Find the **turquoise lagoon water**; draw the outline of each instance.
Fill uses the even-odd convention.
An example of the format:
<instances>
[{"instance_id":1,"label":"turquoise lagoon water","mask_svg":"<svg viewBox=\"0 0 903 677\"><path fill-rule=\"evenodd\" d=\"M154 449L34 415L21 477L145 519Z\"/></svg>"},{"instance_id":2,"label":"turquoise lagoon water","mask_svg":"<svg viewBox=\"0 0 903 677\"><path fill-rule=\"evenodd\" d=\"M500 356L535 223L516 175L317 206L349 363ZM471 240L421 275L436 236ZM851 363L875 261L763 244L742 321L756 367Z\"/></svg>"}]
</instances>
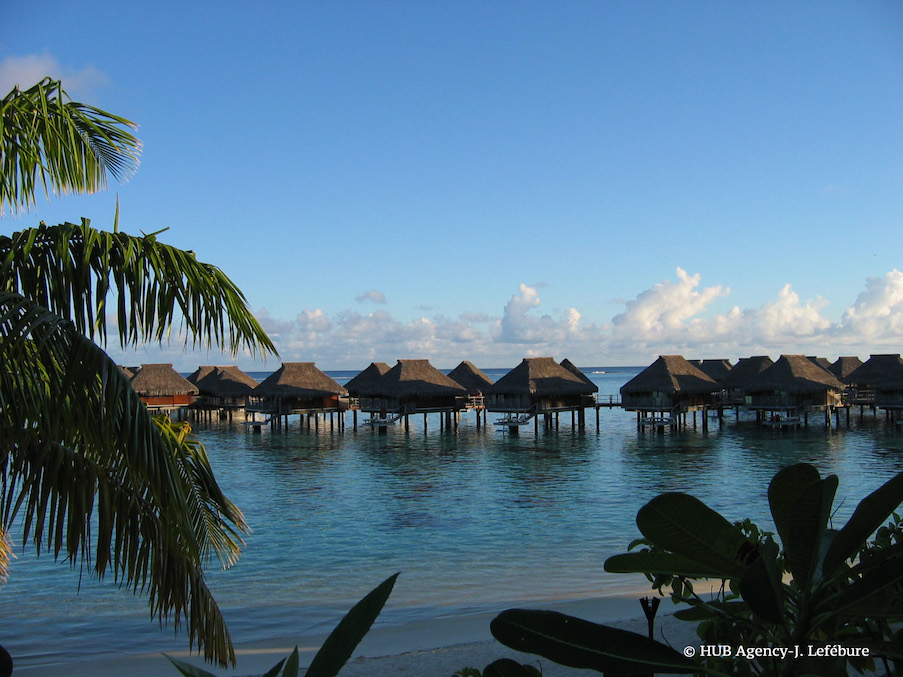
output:
<instances>
[{"instance_id":1,"label":"turquoise lagoon water","mask_svg":"<svg viewBox=\"0 0 903 677\"><path fill-rule=\"evenodd\" d=\"M808 429L776 431L760 428L745 413L738 422L729 414L724 425L659 434L637 431L635 415L616 409L600 411L598 427L591 411L584 432L572 428L570 415L563 415L556 430L525 428L515 437L490 425L477 429L473 414L465 415L456 430L440 430L438 417L413 416L409 433L398 425L383 436L363 426L341 433L321 424L318 432L302 431L295 418L287 430L252 433L239 421L195 425L196 434L206 445L221 486L244 511L252 530L240 563L227 571L211 571L208 581L227 617L234 642L256 641L274 637L299 637L327 632L356 600L396 570L402 573L379 622L393 624L444 615L503 609L510 605L610 595L627 588L646 591L643 579L605 574L604 558L622 551L637 534L635 512L657 493L675 490L694 494L732 520L748 517L770 526L765 490L769 479L783 465L805 461L841 478L835 518L842 524L860 499L903 468L903 433L879 416L853 414L850 428L826 430L819 416ZM20 548L9 582L1 588L0 641L24 667L117 654L183 650L188 639L150 621L146 599L115 587ZM640 369L601 368L585 370L599 387L600 401L613 394ZM354 373L332 373L341 383ZM486 371L494 379L507 371Z\"/></svg>"}]
</instances>

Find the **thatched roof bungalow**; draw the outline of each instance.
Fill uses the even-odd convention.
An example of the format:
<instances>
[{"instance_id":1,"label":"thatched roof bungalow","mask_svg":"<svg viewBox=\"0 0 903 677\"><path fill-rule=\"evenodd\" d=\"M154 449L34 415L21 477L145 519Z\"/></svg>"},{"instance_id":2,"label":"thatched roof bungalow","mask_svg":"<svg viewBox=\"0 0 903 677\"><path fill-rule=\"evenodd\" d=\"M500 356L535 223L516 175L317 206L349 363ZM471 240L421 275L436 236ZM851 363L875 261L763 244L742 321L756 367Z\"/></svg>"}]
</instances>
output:
<instances>
[{"instance_id":1,"label":"thatched roof bungalow","mask_svg":"<svg viewBox=\"0 0 903 677\"><path fill-rule=\"evenodd\" d=\"M848 378L854 371L864 364L858 356L839 356L837 360L832 364L829 370L839 380L844 383L849 383Z\"/></svg>"},{"instance_id":2,"label":"thatched roof bungalow","mask_svg":"<svg viewBox=\"0 0 903 677\"><path fill-rule=\"evenodd\" d=\"M149 409L173 409L189 406L198 392L198 388L174 370L171 363L164 364L144 364L132 378L130 382L133 388Z\"/></svg>"},{"instance_id":3,"label":"thatched roof bungalow","mask_svg":"<svg viewBox=\"0 0 903 677\"><path fill-rule=\"evenodd\" d=\"M455 411L464 409L466 389L461 385L434 367L425 359L401 359L374 384L369 393L376 400L365 406L362 398L361 408L370 411L384 410L396 411L404 407L408 413L438 411Z\"/></svg>"},{"instance_id":4,"label":"thatched roof bungalow","mask_svg":"<svg viewBox=\"0 0 903 677\"><path fill-rule=\"evenodd\" d=\"M761 373L746 386L747 403L751 408L769 410L808 410L840 405L844 386L834 375L803 355L782 355L777 362Z\"/></svg>"},{"instance_id":5,"label":"thatched roof bungalow","mask_svg":"<svg viewBox=\"0 0 903 677\"><path fill-rule=\"evenodd\" d=\"M721 382L732 369L732 363L727 359L705 359L701 360L688 360L692 365L697 367L701 371L716 381Z\"/></svg>"},{"instance_id":6,"label":"thatched roof bungalow","mask_svg":"<svg viewBox=\"0 0 903 677\"><path fill-rule=\"evenodd\" d=\"M246 407L248 397L259 384L256 380L234 365L217 366L209 365L200 367L186 379L198 388L199 396L194 403L194 407L229 409Z\"/></svg>"},{"instance_id":7,"label":"thatched roof bungalow","mask_svg":"<svg viewBox=\"0 0 903 677\"><path fill-rule=\"evenodd\" d=\"M538 413L544 413L557 411L580 410L594 405L594 395L599 388L582 375L577 374L559 364L551 357L538 357L536 358L524 358L521 363L493 384L488 390L488 399L487 408L493 411L508 412L526 412L532 409Z\"/></svg>"},{"instance_id":8,"label":"thatched roof bungalow","mask_svg":"<svg viewBox=\"0 0 903 677\"><path fill-rule=\"evenodd\" d=\"M713 379L680 355L665 355L659 357L655 362L621 387L622 405L625 410L659 412L672 411L678 407L683 411L687 411L716 403L716 394L722 387Z\"/></svg>"},{"instance_id":9,"label":"thatched roof bungalow","mask_svg":"<svg viewBox=\"0 0 903 677\"><path fill-rule=\"evenodd\" d=\"M351 397L360 397L372 394L372 389L382 376L390 370L389 364L383 362L372 362L368 367L348 381L345 385L345 387Z\"/></svg>"},{"instance_id":10,"label":"thatched roof bungalow","mask_svg":"<svg viewBox=\"0 0 903 677\"><path fill-rule=\"evenodd\" d=\"M746 389L761 373L773 365L774 361L768 356L755 356L741 359L733 366L730 372L719 382L726 395L727 400L733 404L745 404Z\"/></svg>"},{"instance_id":11,"label":"thatched roof bungalow","mask_svg":"<svg viewBox=\"0 0 903 677\"><path fill-rule=\"evenodd\" d=\"M464 360L447 375L453 380L465 388L467 397L467 407L479 409L485 405L484 395L493 382L485 373L469 361Z\"/></svg>"},{"instance_id":12,"label":"thatched roof bungalow","mask_svg":"<svg viewBox=\"0 0 903 677\"><path fill-rule=\"evenodd\" d=\"M868 360L849 374L844 382L850 386L851 402L858 404L873 404L875 397L875 386L891 377L903 362L899 354L875 354L870 356Z\"/></svg>"},{"instance_id":13,"label":"thatched roof bungalow","mask_svg":"<svg viewBox=\"0 0 903 677\"><path fill-rule=\"evenodd\" d=\"M343 399L347 394L347 390L315 366L314 362L283 363L281 367L256 387L250 397L254 409L279 414L342 411L347 408L347 401Z\"/></svg>"}]
</instances>

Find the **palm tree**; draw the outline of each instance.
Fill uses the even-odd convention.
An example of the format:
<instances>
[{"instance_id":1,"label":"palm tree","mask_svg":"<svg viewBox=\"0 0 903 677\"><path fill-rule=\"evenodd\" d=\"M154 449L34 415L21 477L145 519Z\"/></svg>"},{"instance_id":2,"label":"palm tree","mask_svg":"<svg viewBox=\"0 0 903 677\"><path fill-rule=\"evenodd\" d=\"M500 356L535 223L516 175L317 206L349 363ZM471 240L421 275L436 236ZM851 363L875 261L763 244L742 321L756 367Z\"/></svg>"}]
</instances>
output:
<instances>
[{"instance_id":1,"label":"palm tree","mask_svg":"<svg viewBox=\"0 0 903 677\"><path fill-rule=\"evenodd\" d=\"M193 254L161 243L155 234L132 236L118 232L118 209L112 233L97 230L87 221L26 229L0 239L0 576L6 574L11 556L10 530L14 528L41 553L89 564L99 578L111 573L118 585L148 594L152 617L186 625L191 646L203 650L206 660L234 664L235 656L225 622L204 578L204 567L215 558L225 568L237 559L246 527L241 511L227 499L216 482L203 446L189 436L189 425L150 415L124 375L103 349L111 332L123 347L169 339L174 331L186 346L212 346L259 355L276 354L275 348L251 313L240 290L217 267L197 261ZM70 100L58 82L47 79L25 91L16 88L2 100L0 115L1 210L7 206L15 210L31 206L39 183L49 193L92 192L104 186L107 173L121 180L137 167L139 146L127 120ZM107 315L115 316L115 327L108 326Z\"/></svg>"}]
</instances>

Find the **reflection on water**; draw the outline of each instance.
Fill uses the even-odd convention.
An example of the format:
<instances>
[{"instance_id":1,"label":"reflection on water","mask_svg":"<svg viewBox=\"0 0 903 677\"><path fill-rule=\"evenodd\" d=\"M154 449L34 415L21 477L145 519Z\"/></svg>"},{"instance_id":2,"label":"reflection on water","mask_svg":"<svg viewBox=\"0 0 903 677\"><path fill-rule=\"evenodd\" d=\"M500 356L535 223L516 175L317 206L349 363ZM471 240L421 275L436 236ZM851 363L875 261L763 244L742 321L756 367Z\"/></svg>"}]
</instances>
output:
<instances>
[{"instance_id":1,"label":"reflection on water","mask_svg":"<svg viewBox=\"0 0 903 677\"><path fill-rule=\"evenodd\" d=\"M567 415L553 431L526 426L517 437L489 427L476 428L472 415L463 418L457 430L440 429L438 417L413 416L409 433L399 426L382 435L365 428L307 433L294 424L284 431L249 432L241 423L219 422L197 428L225 492L242 508L252 529L241 561L227 572L210 572L210 584L225 611L235 640L252 641L276 635L325 631L359 597L396 570L402 573L382 619L393 622L458 611L502 607L510 602L606 594L625 584L624 578L603 573L602 562L636 537L635 516L638 509L659 492L691 492L731 519L751 518L769 527L766 484L780 467L805 460L841 476L836 519L844 521L861 498L903 467L903 435L880 417L853 418L851 428L826 431L818 420L807 430L770 430L757 427L748 415L726 416L724 425L661 434L637 431L634 414L602 409L597 429L594 414L588 415L586 432L574 431ZM149 622L146 601L84 577L78 594L78 572L24 552L14 566L9 584L1 589L0 641L20 657L22 665L42 662L38 655L59 651L77 658L103 652L133 652L182 649L187 643ZM593 374L603 396L614 394L635 372Z\"/></svg>"}]
</instances>

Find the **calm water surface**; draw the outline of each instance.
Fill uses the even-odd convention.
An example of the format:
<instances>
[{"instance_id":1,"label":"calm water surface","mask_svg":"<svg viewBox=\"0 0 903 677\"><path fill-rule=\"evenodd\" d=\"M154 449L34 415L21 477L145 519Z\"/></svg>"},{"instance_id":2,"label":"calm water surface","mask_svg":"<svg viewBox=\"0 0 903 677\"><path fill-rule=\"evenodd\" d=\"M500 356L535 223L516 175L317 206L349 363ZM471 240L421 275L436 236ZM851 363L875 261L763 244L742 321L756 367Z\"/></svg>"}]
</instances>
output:
<instances>
[{"instance_id":1,"label":"calm water surface","mask_svg":"<svg viewBox=\"0 0 903 677\"><path fill-rule=\"evenodd\" d=\"M510 604L607 595L626 587L644 590L643 579L605 574L603 559L624 549L637 534L635 512L658 492L678 490L693 493L730 519L750 518L771 527L765 494L768 481L780 467L805 460L841 478L836 519L843 524L860 499L903 468L903 434L879 416L852 417L851 428L825 430L819 416L808 430L763 430L743 414L739 423L730 415L723 426L661 434L636 431L635 415L615 409L601 411L599 427L590 411L584 433L572 428L570 415L562 415L558 429L535 433L531 425L513 437L491 425L478 429L470 413L455 431L440 430L438 417L414 416L408 434L399 426L382 436L364 427L339 433L321 424L319 433L303 432L294 420L288 430L251 433L239 421L196 425L197 436L206 444L220 484L243 510L253 530L239 564L228 570L210 572L208 581L226 615L235 642L326 632L358 598L392 573L402 572L380 622L397 623L442 615L504 608ZM8 583L1 589L0 641L23 666L117 654L182 650L188 645L184 635L160 629L149 617L146 599L118 589L112 581L100 583L67 566L20 549ZM604 400L640 370L588 369ZM486 372L495 380L507 371ZM339 382L355 374L336 373Z\"/></svg>"}]
</instances>

